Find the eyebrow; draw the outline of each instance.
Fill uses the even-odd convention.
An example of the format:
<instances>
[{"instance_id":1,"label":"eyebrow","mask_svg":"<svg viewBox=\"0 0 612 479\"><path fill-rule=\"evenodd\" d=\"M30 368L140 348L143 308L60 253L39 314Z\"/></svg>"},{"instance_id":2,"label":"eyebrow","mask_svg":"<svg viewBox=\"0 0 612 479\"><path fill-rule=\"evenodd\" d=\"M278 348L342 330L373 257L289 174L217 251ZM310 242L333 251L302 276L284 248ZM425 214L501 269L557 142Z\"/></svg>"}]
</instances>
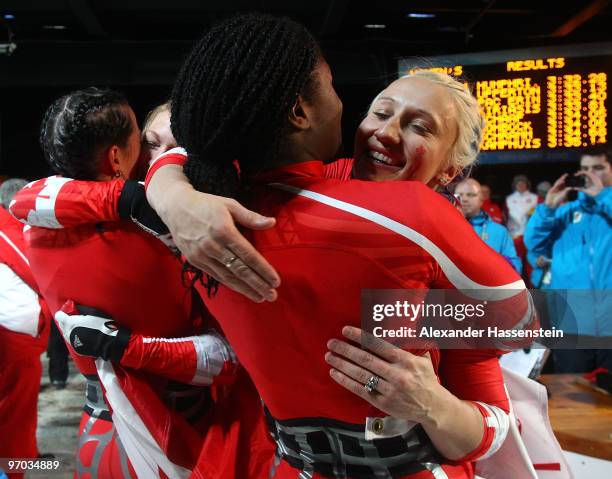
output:
<instances>
[{"instance_id":1,"label":"eyebrow","mask_svg":"<svg viewBox=\"0 0 612 479\"><path fill-rule=\"evenodd\" d=\"M437 129L441 126L436 120L436 119L432 114L425 110L418 108L413 110L416 114L425 117L427 121L431 122L433 126ZM383 100L389 101L393 103L398 103L393 97L380 97L376 100L377 102Z\"/></svg>"},{"instance_id":2,"label":"eyebrow","mask_svg":"<svg viewBox=\"0 0 612 479\"><path fill-rule=\"evenodd\" d=\"M420 115L425 117L429 120L428 121L432 122L434 126L438 127L439 125L435 118L432 114L427 111L420 109L416 109L415 111Z\"/></svg>"},{"instance_id":3,"label":"eyebrow","mask_svg":"<svg viewBox=\"0 0 612 479\"><path fill-rule=\"evenodd\" d=\"M145 130L143 136L146 140L146 138L148 135L152 135L154 140L159 141L160 141L159 137L154 131L150 130Z\"/></svg>"}]
</instances>

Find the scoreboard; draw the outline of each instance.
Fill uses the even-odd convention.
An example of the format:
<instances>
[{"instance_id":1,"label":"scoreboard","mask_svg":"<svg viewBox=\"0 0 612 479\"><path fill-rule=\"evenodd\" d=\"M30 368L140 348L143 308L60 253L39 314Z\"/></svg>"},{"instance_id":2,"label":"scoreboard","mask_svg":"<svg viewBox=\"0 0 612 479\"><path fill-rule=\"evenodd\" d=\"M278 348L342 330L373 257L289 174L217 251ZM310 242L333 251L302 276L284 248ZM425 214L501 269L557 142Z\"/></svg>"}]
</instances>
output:
<instances>
[{"instance_id":1,"label":"scoreboard","mask_svg":"<svg viewBox=\"0 0 612 479\"><path fill-rule=\"evenodd\" d=\"M416 60L404 59L399 62L399 76L423 69L438 71L457 77L468 84L477 99L486 118L487 125L481 149L483 153L518 152L540 153L542 158L560 156L549 153L572 150L607 143L610 107L608 83L612 70L612 46L604 43L605 47L592 52L582 46L566 47L560 52L553 49L498 52L433 58ZM530 158L538 158L532 154Z\"/></svg>"}]
</instances>

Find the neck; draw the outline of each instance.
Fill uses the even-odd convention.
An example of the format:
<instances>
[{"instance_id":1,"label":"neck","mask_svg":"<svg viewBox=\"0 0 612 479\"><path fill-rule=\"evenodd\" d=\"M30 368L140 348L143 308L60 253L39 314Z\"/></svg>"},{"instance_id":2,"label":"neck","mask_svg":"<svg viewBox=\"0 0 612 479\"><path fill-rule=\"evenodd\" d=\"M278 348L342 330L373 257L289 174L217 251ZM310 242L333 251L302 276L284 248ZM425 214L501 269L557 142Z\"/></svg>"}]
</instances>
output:
<instances>
[{"instance_id":1,"label":"neck","mask_svg":"<svg viewBox=\"0 0 612 479\"><path fill-rule=\"evenodd\" d=\"M281 146L279 157L279 160L275 166L284 166L296 163L300 163L309 161L324 160L309 145L298 142L287 141L284 145Z\"/></svg>"},{"instance_id":2,"label":"neck","mask_svg":"<svg viewBox=\"0 0 612 479\"><path fill-rule=\"evenodd\" d=\"M292 141L291 134L286 140L281 143L277 157L273 160L266 162L264 167L254 171L246 165L243 169L247 174L256 174L282 167L310 161L320 161L325 159L319 157L319 155L306 145L299 141Z\"/></svg>"},{"instance_id":3,"label":"neck","mask_svg":"<svg viewBox=\"0 0 612 479\"><path fill-rule=\"evenodd\" d=\"M469 219L479 216L481 214L482 210L479 209L479 210L474 213L475 214L467 215L468 220Z\"/></svg>"}]
</instances>

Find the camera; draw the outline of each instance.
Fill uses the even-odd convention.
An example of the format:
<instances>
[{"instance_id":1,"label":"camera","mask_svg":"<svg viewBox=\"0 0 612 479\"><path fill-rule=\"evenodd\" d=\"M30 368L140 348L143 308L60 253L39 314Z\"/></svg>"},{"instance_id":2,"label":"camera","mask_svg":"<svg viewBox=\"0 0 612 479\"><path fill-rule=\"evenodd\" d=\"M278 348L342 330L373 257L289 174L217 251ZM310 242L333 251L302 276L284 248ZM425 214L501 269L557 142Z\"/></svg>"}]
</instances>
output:
<instances>
[{"instance_id":1,"label":"camera","mask_svg":"<svg viewBox=\"0 0 612 479\"><path fill-rule=\"evenodd\" d=\"M565 186L568 187L573 187L582 188L586 187L586 179L584 176L578 175L569 175L565 180Z\"/></svg>"}]
</instances>

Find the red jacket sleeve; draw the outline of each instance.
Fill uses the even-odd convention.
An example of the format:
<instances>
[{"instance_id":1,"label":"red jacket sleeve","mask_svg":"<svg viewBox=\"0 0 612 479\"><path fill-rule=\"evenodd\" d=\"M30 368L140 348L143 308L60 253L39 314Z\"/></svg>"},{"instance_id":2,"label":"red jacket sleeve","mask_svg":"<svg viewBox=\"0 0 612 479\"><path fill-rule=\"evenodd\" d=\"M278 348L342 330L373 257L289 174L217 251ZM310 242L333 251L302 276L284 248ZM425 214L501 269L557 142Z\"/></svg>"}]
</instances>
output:
<instances>
[{"instance_id":1,"label":"red jacket sleeve","mask_svg":"<svg viewBox=\"0 0 612 479\"><path fill-rule=\"evenodd\" d=\"M35 226L54 229L74 226L86 223L94 223L119 220L119 216L117 206L124 184L123 180L115 180L106 182L84 181L70 179L57 176L53 176L30 183L17 193L10 205L10 211L20 222Z\"/></svg>"},{"instance_id":2,"label":"red jacket sleeve","mask_svg":"<svg viewBox=\"0 0 612 479\"><path fill-rule=\"evenodd\" d=\"M486 349L481 350L473 349L447 349L441 351L441 357L439 369L439 374L442 385L459 398L464 400L479 401L498 407L509 413L509 401L505 388L497 351Z\"/></svg>"},{"instance_id":3,"label":"red jacket sleeve","mask_svg":"<svg viewBox=\"0 0 612 479\"><path fill-rule=\"evenodd\" d=\"M14 217L23 223L32 226L54 229L76 226L88 223L111 222L119 220L119 200L125 184L124 180L116 180L104 182L76 180L59 176L52 176L28 184L17 194L11 203L9 208ZM147 177L147 184L155 173L163 166L169 164L183 165L187 159L186 152L181 148L175 148L165 153L152 162Z\"/></svg>"},{"instance_id":4,"label":"red jacket sleeve","mask_svg":"<svg viewBox=\"0 0 612 479\"><path fill-rule=\"evenodd\" d=\"M498 358L498 352L494 350L486 350L462 349L460 350L442 350L439 374L442 385L460 399L472 402L482 416L484 433L480 443L473 451L456 462L474 461L488 453L492 447L497 448L507 432L504 428L505 417L498 420L495 414L508 414L510 409L509 403ZM500 408L496 412L493 408Z\"/></svg>"},{"instance_id":5,"label":"red jacket sleeve","mask_svg":"<svg viewBox=\"0 0 612 479\"><path fill-rule=\"evenodd\" d=\"M132 334L127 347L123 354L120 364L126 367L143 370L184 383L198 385L207 385L230 382L234 379L237 368L237 362L236 357L224 338L216 334L208 334L178 338L158 338Z\"/></svg>"}]
</instances>

